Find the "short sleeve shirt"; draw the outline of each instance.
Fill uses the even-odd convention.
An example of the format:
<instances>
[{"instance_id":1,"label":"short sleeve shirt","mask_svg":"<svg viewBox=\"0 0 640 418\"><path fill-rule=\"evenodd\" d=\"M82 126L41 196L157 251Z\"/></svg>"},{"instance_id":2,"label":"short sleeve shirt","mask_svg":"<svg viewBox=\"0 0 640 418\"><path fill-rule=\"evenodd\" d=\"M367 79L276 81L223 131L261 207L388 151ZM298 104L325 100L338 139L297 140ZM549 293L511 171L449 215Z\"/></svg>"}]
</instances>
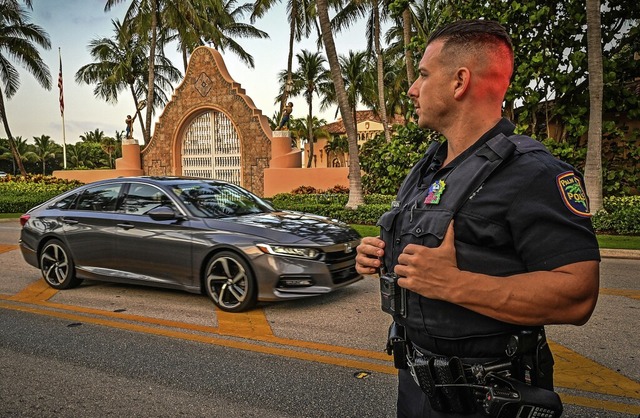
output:
<instances>
[{"instance_id":1,"label":"short sleeve shirt","mask_svg":"<svg viewBox=\"0 0 640 418\"><path fill-rule=\"evenodd\" d=\"M467 200L454 218L459 268L466 270L505 276L526 271L552 270L561 266L577 262L600 259L598 244L591 224L582 175L571 166L557 159L545 150L525 151L519 147L511 159L502 164ZM446 155L446 143L440 147L422 181L429 184L456 168L457 164L487 141L500 133L511 136L515 127L504 118L492 129L480 138L475 144L445 167L440 169L439 165ZM511 265L506 259L519 260Z\"/></svg>"}]
</instances>

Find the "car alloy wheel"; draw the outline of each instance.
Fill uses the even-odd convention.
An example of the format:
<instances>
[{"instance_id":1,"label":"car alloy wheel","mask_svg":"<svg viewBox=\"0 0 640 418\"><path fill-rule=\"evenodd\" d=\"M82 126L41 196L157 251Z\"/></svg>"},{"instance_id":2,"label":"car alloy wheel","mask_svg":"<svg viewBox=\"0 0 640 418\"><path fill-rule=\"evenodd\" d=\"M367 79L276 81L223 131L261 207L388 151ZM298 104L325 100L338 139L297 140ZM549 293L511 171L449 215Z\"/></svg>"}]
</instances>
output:
<instances>
[{"instance_id":1,"label":"car alloy wheel","mask_svg":"<svg viewBox=\"0 0 640 418\"><path fill-rule=\"evenodd\" d=\"M251 271L246 261L236 254L228 251L224 251L215 255L210 261L207 266L204 280L207 293L217 307L224 311L233 312L239 312L247 310L253 307L256 302L256 285Z\"/></svg>"},{"instance_id":2,"label":"car alloy wheel","mask_svg":"<svg viewBox=\"0 0 640 418\"><path fill-rule=\"evenodd\" d=\"M57 289L66 289L75 287L83 281L75 276L75 265L67 249L62 242L55 240L50 240L42 249L40 255L40 266L43 277L50 286Z\"/></svg>"}]
</instances>

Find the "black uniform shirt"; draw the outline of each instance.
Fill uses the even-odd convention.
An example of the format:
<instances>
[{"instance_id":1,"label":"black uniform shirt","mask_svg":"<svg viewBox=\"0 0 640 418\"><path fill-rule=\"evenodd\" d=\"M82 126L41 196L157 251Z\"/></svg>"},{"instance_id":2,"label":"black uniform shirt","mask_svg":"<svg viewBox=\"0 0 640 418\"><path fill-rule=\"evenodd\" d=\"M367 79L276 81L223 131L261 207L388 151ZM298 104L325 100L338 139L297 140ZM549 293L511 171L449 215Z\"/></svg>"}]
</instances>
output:
<instances>
[{"instance_id":1,"label":"black uniform shirt","mask_svg":"<svg viewBox=\"0 0 640 418\"><path fill-rule=\"evenodd\" d=\"M505 161L477 187L454 215L455 244L458 267L462 270L498 276L553 269L576 262L600 259L597 241L591 224L581 175L571 166L557 159L532 140L524 141L512 136L512 141L518 144L512 156ZM471 336L486 336L512 332L516 326L509 324L500 325L493 320L443 301L435 301L410 293L409 298L409 318L400 321L406 326L410 338L418 345L430 349L433 338L459 342L438 352L449 355L480 354L505 350L501 342L479 354L475 349L483 343L465 342ZM463 162L482 148L486 142L501 134L511 136L515 127L507 120L503 119L468 149L444 167L441 167L447 152L447 143L441 144L430 160L421 160L405 181L398 196L400 212L396 218L388 217L381 224L393 219L401 223L414 216L413 212L403 208L417 204L416 217L422 204L427 216L430 211L426 207L430 190L440 179L446 185L440 196L445 202L452 189L463 186L459 180L447 182L447 177L460 179L474 176ZM393 270L402 249L387 241L387 248L393 260L386 260L389 271Z\"/></svg>"},{"instance_id":2,"label":"black uniform shirt","mask_svg":"<svg viewBox=\"0 0 640 418\"><path fill-rule=\"evenodd\" d=\"M499 251L514 251L524 263L528 271L549 270L575 262L600 259L598 246L588 213L588 205L581 207L573 200L567 197L567 192L560 183L562 175L571 180L582 178L574 168L545 152L520 153L516 150L516 155L497 170L473 193L454 218L455 222L456 245L484 246ZM423 176L423 185L428 186L438 179L446 179L447 174L456 169L457 165L483 145L486 141L501 133L509 136L513 134L514 124L503 118L496 126L486 133L474 144L445 167L439 168L446 157L447 149L446 142L441 145ZM495 274L489 265L471 271ZM491 263L490 259L471 261L474 266ZM497 274L504 275L519 273L504 270Z\"/></svg>"}]
</instances>

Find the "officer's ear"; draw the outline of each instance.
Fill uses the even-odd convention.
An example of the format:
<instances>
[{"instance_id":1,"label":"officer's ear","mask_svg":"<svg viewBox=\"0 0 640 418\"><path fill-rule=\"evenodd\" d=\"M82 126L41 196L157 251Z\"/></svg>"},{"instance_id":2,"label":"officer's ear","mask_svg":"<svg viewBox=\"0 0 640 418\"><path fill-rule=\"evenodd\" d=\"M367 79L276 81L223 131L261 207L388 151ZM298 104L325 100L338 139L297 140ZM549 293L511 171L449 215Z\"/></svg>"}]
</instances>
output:
<instances>
[{"instance_id":1,"label":"officer's ear","mask_svg":"<svg viewBox=\"0 0 640 418\"><path fill-rule=\"evenodd\" d=\"M465 94L468 90L470 85L471 73L467 67L461 67L457 69L455 74L454 85L454 99L460 100Z\"/></svg>"}]
</instances>

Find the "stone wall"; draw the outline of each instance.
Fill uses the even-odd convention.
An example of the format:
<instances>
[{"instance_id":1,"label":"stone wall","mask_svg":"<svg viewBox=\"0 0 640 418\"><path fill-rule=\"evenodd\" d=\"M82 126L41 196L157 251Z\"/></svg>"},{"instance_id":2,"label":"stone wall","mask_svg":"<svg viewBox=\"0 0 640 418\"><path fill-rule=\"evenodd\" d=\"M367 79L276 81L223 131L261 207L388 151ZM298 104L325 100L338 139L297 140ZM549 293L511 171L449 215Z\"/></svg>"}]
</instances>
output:
<instances>
[{"instance_id":1,"label":"stone wall","mask_svg":"<svg viewBox=\"0 0 640 418\"><path fill-rule=\"evenodd\" d=\"M239 84L232 79L228 72L221 56L216 50L206 47L199 47L192 53L183 82L178 86L155 126L153 137L141 152L143 169L146 175L182 175L181 151L184 134L191 121L206 111L218 111L224 113L232 122L238 134L241 150L241 185L259 196L264 196L264 169L268 167L271 156L271 141L272 133L267 119L246 94Z\"/></svg>"}]
</instances>

